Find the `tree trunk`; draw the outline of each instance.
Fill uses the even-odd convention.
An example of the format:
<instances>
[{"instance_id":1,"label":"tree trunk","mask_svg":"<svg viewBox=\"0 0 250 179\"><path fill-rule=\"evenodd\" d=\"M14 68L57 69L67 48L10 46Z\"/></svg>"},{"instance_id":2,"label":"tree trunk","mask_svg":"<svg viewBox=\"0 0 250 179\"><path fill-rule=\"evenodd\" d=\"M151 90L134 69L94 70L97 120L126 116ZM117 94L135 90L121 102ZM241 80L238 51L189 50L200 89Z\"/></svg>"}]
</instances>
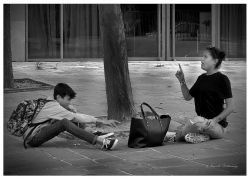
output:
<instances>
[{"instance_id":1,"label":"tree trunk","mask_svg":"<svg viewBox=\"0 0 250 179\"><path fill-rule=\"evenodd\" d=\"M10 6L9 4L5 4L4 7L4 88L14 88L14 82L13 75L12 62L11 45L10 27Z\"/></svg>"},{"instance_id":2,"label":"tree trunk","mask_svg":"<svg viewBox=\"0 0 250 179\"><path fill-rule=\"evenodd\" d=\"M132 92L129 73L128 65L127 50L125 38L124 27L120 5L114 4L108 5L98 5L99 9L99 21L102 34L102 40L104 59L104 67L106 87L106 91L108 106L108 119L114 119L119 121L123 121L130 118L136 113L134 107Z\"/></svg>"}]
</instances>

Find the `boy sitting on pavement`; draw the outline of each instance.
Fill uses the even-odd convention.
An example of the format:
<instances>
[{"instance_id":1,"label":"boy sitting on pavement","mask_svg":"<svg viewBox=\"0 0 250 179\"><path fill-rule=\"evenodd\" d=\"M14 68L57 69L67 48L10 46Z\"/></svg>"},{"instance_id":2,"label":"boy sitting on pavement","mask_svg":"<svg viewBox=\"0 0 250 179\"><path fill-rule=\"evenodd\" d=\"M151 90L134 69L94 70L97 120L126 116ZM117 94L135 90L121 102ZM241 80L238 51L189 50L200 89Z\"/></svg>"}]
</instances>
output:
<instances>
[{"instance_id":1,"label":"boy sitting on pavement","mask_svg":"<svg viewBox=\"0 0 250 179\"><path fill-rule=\"evenodd\" d=\"M108 125L112 127L116 127L116 124L119 124L119 122L115 120L101 120L89 115L78 113L76 111L70 104L72 99L75 98L76 94L71 87L66 84L62 83L58 83L55 87L53 97L49 97L46 99L52 101L47 102L38 114L32 121L34 123L40 123L49 119L53 119L36 127L32 133L28 137L29 132L33 129L31 128L28 129L23 136L24 140L28 136L27 139L26 140L28 145L32 147L37 147L48 141L58 135L62 132L66 131L71 134L94 145L97 143L98 144L105 148L110 150L114 149L117 144L118 140L111 138L107 138L114 135L114 133L104 133L97 131L95 131L91 128L85 126L85 124L99 124ZM78 127L75 123L83 124L84 129Z\"/></svg>"}]
</instances>

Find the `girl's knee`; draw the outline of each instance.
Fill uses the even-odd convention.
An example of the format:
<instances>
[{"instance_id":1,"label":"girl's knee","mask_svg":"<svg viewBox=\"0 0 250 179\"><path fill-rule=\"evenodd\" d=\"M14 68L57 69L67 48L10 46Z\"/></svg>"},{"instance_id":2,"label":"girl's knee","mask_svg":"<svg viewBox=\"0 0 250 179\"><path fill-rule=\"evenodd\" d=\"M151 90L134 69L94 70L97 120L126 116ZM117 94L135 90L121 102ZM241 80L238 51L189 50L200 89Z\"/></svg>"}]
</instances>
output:
<instances>
[{"instance_id":1,"label":"girl's knee","mask_svg":"<svg viewBox=\"0 0 250 179\"><path fill-rule=\"evenodd\" d=\"M192 122L196 123L200 123L205 121L205 119L203 117L197 116L195 118L191 120Z\"/></svg>"},{"instance_id":2,"label":"girl's knee","mask_svg":"<svg viewBox=\"0 0 250 179\"><path fill-rule=\"evenodd\" d=\"M211 139L222 139L224 137L225 133L223 130L217 128L216 130L216 128L211 131L207 132L203 132L201 133L209 135Z\"/></svg>"}]
</instances>

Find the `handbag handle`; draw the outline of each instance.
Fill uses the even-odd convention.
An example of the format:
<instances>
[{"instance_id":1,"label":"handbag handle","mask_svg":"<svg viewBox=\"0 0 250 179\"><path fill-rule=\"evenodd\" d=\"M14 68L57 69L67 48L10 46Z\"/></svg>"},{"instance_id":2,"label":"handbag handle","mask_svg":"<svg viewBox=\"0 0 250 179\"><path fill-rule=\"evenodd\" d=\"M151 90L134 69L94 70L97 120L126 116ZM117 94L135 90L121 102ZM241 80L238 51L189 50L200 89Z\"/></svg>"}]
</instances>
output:
<instances>
[{"instance_id":1,"label":"handbag handle","mask_svg":"<svg viewBox=\"0 0 250 179\"><path fill-rule=\"evenodd\" d=\"M159 121L161 130L161 140L163 141L164 136L162 136L162 123L160 119L160 117L152 107L148 104L144 102L143 102L140 107L141 107L141 110L144 121L146 119L145 116L143 109L143 105L145 105L150 108L150 109L153 113L154 114L156 119Z\"/></svg>"},{"instance_id":2,"label":"handbag handle","mask_svg":"<svg viewBox=\"0 0 250 179\"><path fill-rule=\"evenodd\" d=\"M154 114L156 119L159 119L159 116L153 108L148 104L144 102L143 102L140 107L141 109L142 116L145 120L145 115L143 109L143 105L145 105L150 108L150 109L153 113Z\"/></svg>"}]
</instances>

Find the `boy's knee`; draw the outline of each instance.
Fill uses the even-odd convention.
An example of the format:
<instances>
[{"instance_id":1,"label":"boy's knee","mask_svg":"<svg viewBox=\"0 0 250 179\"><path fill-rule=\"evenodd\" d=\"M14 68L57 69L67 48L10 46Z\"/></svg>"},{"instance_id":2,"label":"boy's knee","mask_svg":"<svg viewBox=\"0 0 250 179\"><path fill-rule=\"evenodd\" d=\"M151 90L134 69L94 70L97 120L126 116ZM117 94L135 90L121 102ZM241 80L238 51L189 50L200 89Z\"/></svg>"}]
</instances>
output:
<instances>
[{"instance_id":1,"label":"boy's knee","mask_svg":"<svg viewBox=\"0 0 250 179\"><path fill-rule=\"evenodd\" d=\"M69 123L70 121L66 118L65 118L61 120L63 123Z\"/></svg>"}]
</instances>

